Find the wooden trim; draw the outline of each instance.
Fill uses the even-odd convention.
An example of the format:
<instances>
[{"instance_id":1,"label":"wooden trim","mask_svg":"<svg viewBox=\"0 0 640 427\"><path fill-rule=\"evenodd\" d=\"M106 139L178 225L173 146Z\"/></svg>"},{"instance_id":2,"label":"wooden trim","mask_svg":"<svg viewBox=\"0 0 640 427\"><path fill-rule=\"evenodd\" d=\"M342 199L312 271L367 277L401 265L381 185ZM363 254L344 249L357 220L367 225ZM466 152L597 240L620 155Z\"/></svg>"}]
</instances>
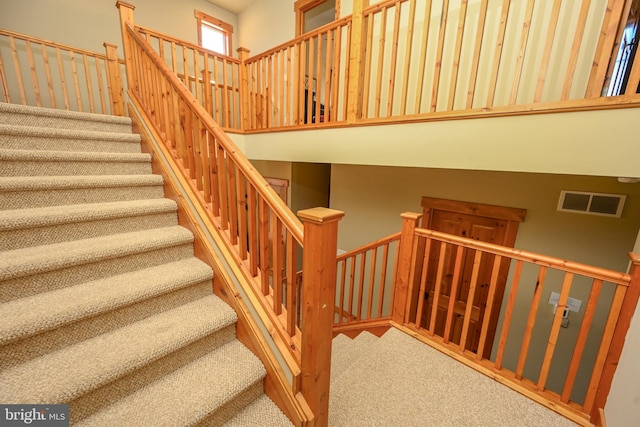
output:
<instances>
[{"instance_id":1,"label":"wooden trim","mask_svg":"<svg viewBox=\"0 0 640 427\"><path fill-rule=\"evenodd\" d=\"M493 205L436 198L424 196L421 201L423 209L424 218L427 218L426 214L432 209L454 212L472 215L488 217L510 221L523 222L526 215L526 209L515 208Z\"/></svg>"},{"instance_id":2,"label":"wooden trim","mask_svg":"<svg viewBox=\"0 0 640 427\"><path fill-rule=\"evenodd\" d=\"M210 24L220 29L221 32L225 35L226 39L226 50L225 54L231 56L232 52L232 42L233 26L217 18L196 9L194 11L194 15L197 21L197 28L198 44L202 47L202 29L203 25Z\"/></svg>"}]
</instances>

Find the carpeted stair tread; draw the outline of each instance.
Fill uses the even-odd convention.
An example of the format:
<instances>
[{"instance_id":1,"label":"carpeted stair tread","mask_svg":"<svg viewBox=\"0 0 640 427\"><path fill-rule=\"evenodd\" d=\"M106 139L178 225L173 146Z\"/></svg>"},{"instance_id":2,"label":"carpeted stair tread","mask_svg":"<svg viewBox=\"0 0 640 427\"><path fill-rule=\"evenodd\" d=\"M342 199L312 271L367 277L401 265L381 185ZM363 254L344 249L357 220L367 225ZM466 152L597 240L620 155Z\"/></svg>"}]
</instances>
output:
<instances>
[{"instance_id":1,"label":"carpeted stair tread","mask_svg":"<svg viewBox=\"0 0 640 427\"><path fill-rule=\"evenodd\" d=\"M139 134L110 132L88 130L45 128L4 124L0 123L0 148L17 150L26 149L33 150L95 152L103 151L108 152L119 152L140 153L140 138Z\"/></svg>"},{"instance_id":2,"label":"carpeted stair tread","mask_svg":"<svg viewBox=\"0 0 640 427\"><path fill-rule=\"evenodd\" d=\"M235 417L223 424L223 427L262 427L266 426L275 427L279 427L294 426L291 422L273 402L266 395L262 395L251 404L237 414Z\"/></svg>"},{"instance_id":3,"label":"carpeted stair tread","mask_svg":"<svg viewBox=\"0 0 640 427\"><path fill-rule=\"evenodd\" d=\"M147 230L111 235L41 246L18 249L4 252L0 264L0 280L4 280L85 264L151 250L180 245L186 242L193 242L193 235L188 229L178 226L155 229L151 234Z\"/></svg>"},{"instance_id":4,"label":"carpeted stair tread","mask_svg":"<svg viewBox=\"0 0 640 427\"><path fill-rule=\"evenodd\" d=\"M0 176L48 176L71 175L119 175L146 174L151 173L151 156L147 153L117 153L95 152L74 152L0 149Z\"/></svg>"},{"instance_id":5,"label":"carpeted stair tread","mask_svg":"<svg viewBox=\"0 0 640 427\"><path fill-rule=\"evenodd\" d=\"M142 200L58 206L54 208L48 207L0 211L0 231L47 226L71 223L94 221L106 219L177 211L177 206L175 202L169 199L150 199Z\"/></svg>"},{"instance_id":6,"label":"carpeted stair tread","mask_svg":"<svg viewBox=\"0 0 640 427\"><path fill-rule=\"evenodd\" d=\"M0 113L3 123L25 126L34 126L49 128L58 128L92 130L108 131L112 129L118 132L131 132L131 119L127 117L80 112L30 106L0 102Z\"/></svg>"},{"instance_id":7,"label":"carpeted stair tread","mask_svg":"<svg viewBox=\"0 0 640 427\"><path fill-rule=\"evenodd\" d=\"M140 368L237 321L237 317L234 311L220 299L211 295L113 331L45 355L20 365L0 372L0 400L4 403L59 403L68 402ZM194 398L187 393L179 395L186 401ZM217 375L221 375L220 366L216 366Z\"/></svg>"},{"instance_id":8,"label":"carpeted stair tread","mask_svg":"<svg viewBox=\"0 0 640 427\"><path fill-rule=\"evenodd\" d=\"M149 298L207 280L211 280L213 276L211 268L198 259L191 258L89 282L8 302L0 305L0 318L5 319L0 326L0 345L53 329L78 320L96 315Z\"/></svg>"},{"instance_id":9,"label":"carpeted stair tread","mask_svg":"<svg viewBox=\"0 0 640 427\"><path fill-rule=\"evenodd\" d=\"M19 191L52 190L80 188L99 188L126 187L136 185L163 185L163 179L161 175L110 175L93 176L95 175L81 176L68 175L62 176L54 176L0 177L0 192Z\"/></svg>"},{"instance_id":10,"label":"carpeted stair tread","mask_svg":"<svg viewBox=\"0 0 640 427\"><path fill-rule=\"evenodd\" d=\"M247 388L262 382L266 372L258 359L238 341L232 341L184 367L165 376L153 383L115 403L96 414L79 422L75 426L126 426L134 422L137 427L165 425L167 426L194 425L212 415L217 409L224 406ZM265 419L262 426L272 425Z\"/></svg>"},{"instance_id":11,"label":"carpeted stair tread","mask_svg":"<svg viewBox=\"0 0 640 427\"><path fill-rule=\"evenodd\" d=\"M151 157L149 153L114 153L92 152L77 152L55 151L22 150L8 149L0 149L0 160L17 161L64 162L113 162L138 163L151 162Z\"/></svg>"}]
</instances>

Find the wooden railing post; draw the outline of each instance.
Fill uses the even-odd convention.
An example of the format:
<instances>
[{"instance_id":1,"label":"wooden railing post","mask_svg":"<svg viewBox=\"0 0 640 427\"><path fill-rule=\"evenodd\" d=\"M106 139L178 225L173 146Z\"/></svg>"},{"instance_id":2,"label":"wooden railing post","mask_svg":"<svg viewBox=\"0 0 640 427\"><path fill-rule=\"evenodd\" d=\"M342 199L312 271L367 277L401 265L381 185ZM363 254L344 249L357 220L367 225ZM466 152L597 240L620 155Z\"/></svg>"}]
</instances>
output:
<instances>
[{"instance_id":1,"label":"wooden railing post","mask_svg":"<svg viewBox=\"0 0 640 427\"><path fill-rule=\"evenodd\" d=\"M409 283L411 275L411 262L415 232L415 230L422 215L417 213L406 212L400 215L403 219L399 246L397 271L394 286L394 297L392 315L392 320L396 323L403 324L404 320L409 290Z\"/></svg>"},{"instance_id":2,"label":"wooden railing post","mask_svg":"<svg viewBox=\"0 0 640 427\"><path fill-rule=\"evenodd\" d=\"M120 17L121 29L127 78L128 86L129 90L132 90L137 93L139 88L139 82L134 81L133 65L131 42L128 31L126 27L126 24L134 25L134 16L133 12L136 7L123 1L117 1L115 6L119 9Z\"/></svg>"},{"instance_id":3,"label":"wooden railing post","mask_svg":"<svg viewBox=\"0 0 640 427\"><path fill-rule=\"evenodd\" d=\"M362 88L364 83L365 62L366 34L366 25L364 17L364 9L368 6L369 0L354 0L353 3L351 36L351 46L349 46L349 66L347 86L347 123L354 123L362 117L363 101L363 92Z\"/></svg>"},{"instance_id":4,"label":"wooden railing post","mask_svg":"<svg viewBox=\"0 0 640 427\"><path fill-rule=\"evenodd\" d=\"M117 55L117 47L116 45L104 42L104 46L106 50L107 62L106 61L107 82L111 105L111 114L119 116L125 116L124 90L123 83L120 71L120 66Z\"/></svg>"},{"instance_id":5,"label":"wooden railing post","mask_svg":"<svg viewBox=\"0 0 640 427\"><path fill-rule=\"evenodd\" d=\"M248 130L250 127L249 114L250 108L249 104L250 100L249 81L248 71L246 61L248 59L250 51L248 49L240 47L237 50L240 62L240 98L241 102L240 106L241 124L241 130Z\"/></svg>"},{"instance_id":6,"label":"wooden railing post","mask_svg":"<svg viewBox=\"0 0 640 427\"><path fill-rule=\"evenodd\" d=\"M298 215L303 222L304 232L302 311L301 392L314 414L316 427L328 426L329 389L330 379L332 335L337 265L337 236L339 220L344 216L343 212L325 208L314 208L299 211Z\"/></svg>"},{"instance_id":7,"label":"wooden railing post","mask_svg":"<svg viewBox=\"0 0 640 427\"><path fill-rule=\"evenodd\" d=\"M591 412L591 420L594 421L598 419L599 415L599 410L605 406L610 391L613 378L622 352L629 327L634 314L637 308L640 297L640 254L629 253L632 264L629 273L631 277L628 288L625 294L617 323L613 335L596 394L595 400Z\"/></svg>"}]
</instances>

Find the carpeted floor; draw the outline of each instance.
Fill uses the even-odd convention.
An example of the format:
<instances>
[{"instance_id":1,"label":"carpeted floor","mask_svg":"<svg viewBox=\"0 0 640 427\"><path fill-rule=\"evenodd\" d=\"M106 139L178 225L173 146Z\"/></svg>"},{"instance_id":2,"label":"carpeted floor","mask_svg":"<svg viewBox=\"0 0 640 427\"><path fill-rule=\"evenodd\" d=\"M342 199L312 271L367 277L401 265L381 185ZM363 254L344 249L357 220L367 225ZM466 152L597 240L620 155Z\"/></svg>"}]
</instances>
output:
<instances>
[{"instance_id":1,"label":"carpeted floor","mask_svg":"<svg viewBox=\"0 0 640 427\"><path fill-rule=\"evenodd\" d=\"M570 427L576 424L514 391L462 364L392 327L380 340L369 333L362 333L353 341L343 336L335 337L334 344L330 405L330 427L337 427L515 427Z\"/></svg>"}]
</instances>

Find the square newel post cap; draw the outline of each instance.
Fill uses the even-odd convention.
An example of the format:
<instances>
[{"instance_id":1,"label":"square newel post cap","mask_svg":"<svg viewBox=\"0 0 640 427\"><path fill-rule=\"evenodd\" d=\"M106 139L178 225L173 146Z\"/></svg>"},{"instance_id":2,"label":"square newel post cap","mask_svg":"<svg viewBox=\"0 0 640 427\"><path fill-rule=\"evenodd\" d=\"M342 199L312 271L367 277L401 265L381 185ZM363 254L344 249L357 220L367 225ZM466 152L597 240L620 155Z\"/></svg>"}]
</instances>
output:
<instances>
[{"instance_id":1,"label":"square newel post cap","mask_svg":"<svg viewBox=\"0 0 640 427\"><path fill-rule=\"evenodd\" d=\"M337 210L321 207L317 207L315 208L301 210L297 212L298 217L304 222L309 222L319 224L321 224L340 220L345 215L344 212Z\"/></svg>"}]
</instances>

